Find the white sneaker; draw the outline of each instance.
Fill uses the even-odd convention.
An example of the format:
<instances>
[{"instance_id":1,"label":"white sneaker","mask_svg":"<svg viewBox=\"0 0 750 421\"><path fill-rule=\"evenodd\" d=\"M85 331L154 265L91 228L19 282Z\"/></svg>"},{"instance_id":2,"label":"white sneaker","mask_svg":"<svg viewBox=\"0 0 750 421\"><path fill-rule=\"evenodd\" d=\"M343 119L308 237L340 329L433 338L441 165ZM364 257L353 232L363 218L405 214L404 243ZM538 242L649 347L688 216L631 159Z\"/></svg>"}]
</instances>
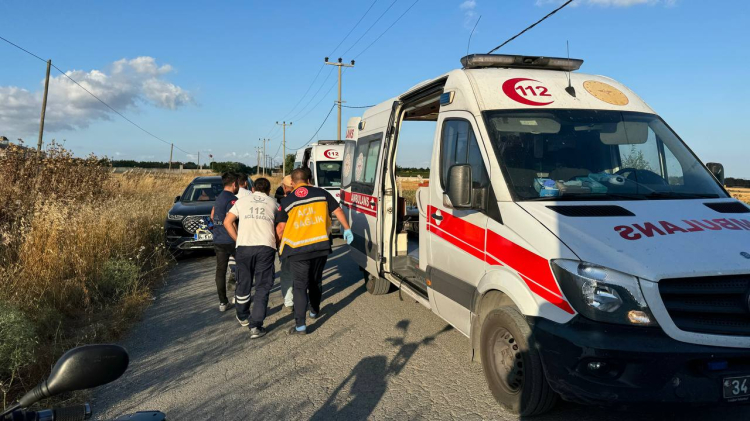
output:
<instances>
[{"instance_id":1,"label":"white sneaker","mask_svg":"<svg viewBox=\"0 0 750 421\"><path fill-rule=\"evenodd\" d=\"M220 303L219 307L219 311L221 312L225 312L231 305L228 303Z\"/></svg>"},{"instance_id":2,"label":"white sneaker","mask_svg":"<svg viewBox=\"0 0 750 421\"><path fill-rule=\"evenodd\" d=\"M236 314L236 318L241 326L244 327L250 326L249 325L249 319L243 320L241 320Z\"/></svg>"}]
</instances>

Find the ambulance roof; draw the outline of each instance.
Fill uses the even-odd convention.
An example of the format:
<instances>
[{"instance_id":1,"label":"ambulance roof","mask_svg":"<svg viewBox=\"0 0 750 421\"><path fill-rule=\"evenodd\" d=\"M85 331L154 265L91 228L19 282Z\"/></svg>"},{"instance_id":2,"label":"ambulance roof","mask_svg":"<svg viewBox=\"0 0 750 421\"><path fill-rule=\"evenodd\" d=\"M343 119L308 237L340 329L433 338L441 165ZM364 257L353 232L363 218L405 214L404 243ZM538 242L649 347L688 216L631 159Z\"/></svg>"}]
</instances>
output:
<instances>
[{"instance_id":1,"label":"ambulance roof","mask_svg":"<svg viewBox=\"0 0 750 421\"><path fill-rule=\"evenodd\" d=\"M648 113L655 113L639 96L622 84L608 77L553 69L505 68L489 68L457 69L433 79L423 81L402 94L367 109L361 118L366 123L363 132L370 132L387 124L393 103L431 84L445 82L443 92L454 92L452 103L441 105L441 111L466 110L478 115L483 111L511 109L582 109L632 111ZM575 97L565 89L569 86L569 81L575 92Z\"/></svg>"}]
</instances>

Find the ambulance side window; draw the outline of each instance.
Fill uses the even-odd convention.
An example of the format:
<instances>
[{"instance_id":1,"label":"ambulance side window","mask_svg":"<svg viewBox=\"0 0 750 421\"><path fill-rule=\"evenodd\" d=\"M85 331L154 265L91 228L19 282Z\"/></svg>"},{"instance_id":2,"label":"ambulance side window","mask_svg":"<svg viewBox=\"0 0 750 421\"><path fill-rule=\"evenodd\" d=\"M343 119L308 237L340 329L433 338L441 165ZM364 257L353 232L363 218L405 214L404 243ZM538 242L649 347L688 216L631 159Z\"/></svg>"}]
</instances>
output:
<instances>
[{"instance_id":1,"label":"ambulance side window","mask_svg":"<svg viewBox=\"0 0 750 421\"><path fill-rule=\"evenodd\" d=\"M357 146L354 154L352 170L354 174L352 186L352 191L369 195L373 194L378 164L379 155L383 133L382 132L361 138L357 142Z\"/></svg>"},{"instance_id":2,"label":"ambulance side window","mask_svg":"<svg viewBox=\"0 0 750 421\"><path fill-rule=\"evenodd\" d=\"M445 192L448 188L448 173L451 166L459 164L469 164L472 168L472 187L477 188L486 187L489 183L489 179L479 147L471 125L468 121L459 119L444 120L442 132L440 174L441 184Z\"/></svg>"}]
</instances>

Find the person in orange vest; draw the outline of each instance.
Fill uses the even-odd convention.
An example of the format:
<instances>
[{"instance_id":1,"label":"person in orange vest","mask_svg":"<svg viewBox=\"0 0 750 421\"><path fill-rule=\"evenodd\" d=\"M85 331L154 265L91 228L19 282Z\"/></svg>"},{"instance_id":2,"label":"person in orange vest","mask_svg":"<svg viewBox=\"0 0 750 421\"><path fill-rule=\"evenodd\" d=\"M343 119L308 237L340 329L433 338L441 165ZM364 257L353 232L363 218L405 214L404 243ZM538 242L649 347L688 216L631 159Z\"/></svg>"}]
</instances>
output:
<instances>
[{"instance_id":1,"label":"person in orange vest","mask_svg":"<svg viewBox=\"0 0 750 421\"><path fill-rule=\"evenodd\" d=\"M344 238L349 245L353 240L353 235L344 214L337 201L326 190L308 185L308 175L302 168L294 170L291 174L294 190L283 199L276 214L276 231L280 246L281 259L288 259L293 285L293 294L295 325L289 329L289 334L306 334L306 321L308 300L311 308L309 314L311 319L317 318L320 311L322 273L331 250L331 213L337 218L344 229Z\"/></svg>"}]
</instances>

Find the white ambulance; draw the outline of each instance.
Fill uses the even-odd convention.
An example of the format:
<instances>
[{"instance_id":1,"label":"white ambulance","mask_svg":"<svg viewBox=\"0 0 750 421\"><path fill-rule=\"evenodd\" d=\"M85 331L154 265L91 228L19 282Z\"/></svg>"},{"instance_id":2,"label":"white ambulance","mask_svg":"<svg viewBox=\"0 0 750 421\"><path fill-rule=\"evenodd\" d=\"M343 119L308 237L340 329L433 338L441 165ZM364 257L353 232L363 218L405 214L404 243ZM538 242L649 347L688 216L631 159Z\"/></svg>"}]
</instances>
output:
<instances>
[{"instance_id":1,"label":"white ambulance","mask_svg":"<svg viewBox=\"0 0 750 421\"><path fill-rule=\"evenodd\" d=\"M341 201L355 236L350 253L366 273L366 288L373 294L387 293L393 284L433 311L470 339L474 360L482 363L489 388L499 403L522 415L535 415L549 410L558 398L589 404L625 404L639 402L730 404L746 402L750 396L750 208L730 196L724 188L721 164L709 164L711 171L643 100L622 84L607 77L577 73L582 60L502 55L468 55L461 60L463 67L420 84L348 121ZM415 192L420 221L418 237L403 232L395 167L400 146L402 124L429 120L436 126L432 149L423 151L431 163L429 185Z\"/></svg>"},{"instance_id":2,"label":"white ambulance","mask_svg":"<svg viewBox=\"0 0 750 421\"><path fill-rule=\"evenodd\" d=\"M342 164L344 148L344 141L328 140L321 140L297 151L295 161L294 168L307 168L311 169L313 185L321 188L325 190L329 193L338 201L340 200L341 187L342 183ZM333 217L332 222L332 232L336 234L341 234L341 227L339 221Z\"/></svg>"}]
</instances>

